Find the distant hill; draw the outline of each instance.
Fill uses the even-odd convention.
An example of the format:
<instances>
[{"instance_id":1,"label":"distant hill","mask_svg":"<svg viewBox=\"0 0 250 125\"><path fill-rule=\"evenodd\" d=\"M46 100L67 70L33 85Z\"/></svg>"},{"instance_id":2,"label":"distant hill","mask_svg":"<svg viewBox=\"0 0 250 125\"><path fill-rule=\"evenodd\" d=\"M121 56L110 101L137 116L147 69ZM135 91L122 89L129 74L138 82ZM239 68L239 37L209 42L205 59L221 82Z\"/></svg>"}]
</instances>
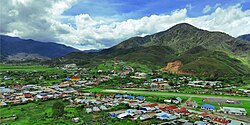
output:
<instances>
[{"instance_id":1,"label":"distant hill","mask_svg":"<svg viewBox=\"0 0 250 125\"><path fill-rule=\"evenodd\" d=\"M199 29L191 25L186 23L181 23L183 24L178 24L165 31L143 37L134 37L124 41L117 45L108 49L106 49L96 53L89 53L77 52L68 54L62 58L57 59L52 61L51 63L58 64L62 63L75 62L81 65L85 65L89 66L102 61L113 59L120 59L126 61L130 61L139 63L144 64L161 66L163 71L167 71L179 73L185 73L212 74L216 74L220 75L231 74L250 74L250 43L243 40L232 37L227 34L220 32L210 32L205 30ZM172 65L179 65L177 67L168 68ZM176 61L179 64L175 64Z\"/></svg>"},{"instance_id":2,"label":"distant hill","mask_svg":"<svg viewBox=\"0 0 250 125\"><path fill-rule=\"evenodd\" d=\"M239 38L250 42L250 34L244 34L246 35L242 35L237 38Z\"/></svg>"},{"instance_id":3,"label":"distant hill","mask_svg":"<svg viewBox=\"0 0 250 125\"><path fill-rule=\"evenodd\" d=\"M79 51L79 50L76 49L71 47L56 43L48 42L43 42L35 41L31 39L22 39L17 37L13 37L2 35L0 35L1 38L0 43L1 60L3 59L7 59L16 60L15 57L18 60L22 60L22 56L23 57L25 57L23 59L42 59L55 58L63 56L66 54Z\"/></svg>"}]
</instances>

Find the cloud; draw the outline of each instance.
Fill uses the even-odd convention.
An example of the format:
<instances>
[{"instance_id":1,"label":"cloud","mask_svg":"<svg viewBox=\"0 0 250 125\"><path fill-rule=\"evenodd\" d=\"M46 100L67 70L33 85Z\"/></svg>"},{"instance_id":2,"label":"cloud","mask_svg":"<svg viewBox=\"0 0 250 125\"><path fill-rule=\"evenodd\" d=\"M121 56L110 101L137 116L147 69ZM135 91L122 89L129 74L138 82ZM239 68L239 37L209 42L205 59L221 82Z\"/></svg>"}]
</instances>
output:
<instances>
[{"instance_id":1,"label":"cloud","mask_svg":"<svg viewBox=\"0 0 250 125\"><path fill-rule=\"evenodd\" d=\"M212 7L210 5L206 5L202 12L205 14L211 11L212 9Z\"/></svg>"},{"instance_id":2,"label":"cloud","mask_svg":"<svg viewBox=\"0 0 250 125\"><path fill-rule=\"evenodd\" d=\"M188 4L187 3L186 8L190 10L193 8L192 5L193 4Z\"/></svg>"},{"instance_id":3,"label":"cloud","mask_svg":"<svg viewBox=\"0 0 250 125\"><path fill-rule=\"evenodd\" d=\"M78 2L76 0L45 0L41 1L33 0L9 0L4 2L0 1L1 5L5 4L0 12L1 19L0 24L0 33L23 38L29 38L42 41L49 41L61 43L83 50L90 49L98 49L107 48L117 44L122 41L134 36L143 36L165 30L179 23L186 22L203 29L214 31L222 31L234 36L250 33L250 22L250 10L242 10L241 5L239 4L225 8L221 8L219 3L209 9L210 14L190 18L187 14L192 8L191 4L182 9L172 11L170 14L166 14L146 16L139 19L129 19L121 21L117 21L116 17L91 17L91 15L84 13L73 16L68 15L66 16L61 14Z\"/></svg>"}]
</instances>

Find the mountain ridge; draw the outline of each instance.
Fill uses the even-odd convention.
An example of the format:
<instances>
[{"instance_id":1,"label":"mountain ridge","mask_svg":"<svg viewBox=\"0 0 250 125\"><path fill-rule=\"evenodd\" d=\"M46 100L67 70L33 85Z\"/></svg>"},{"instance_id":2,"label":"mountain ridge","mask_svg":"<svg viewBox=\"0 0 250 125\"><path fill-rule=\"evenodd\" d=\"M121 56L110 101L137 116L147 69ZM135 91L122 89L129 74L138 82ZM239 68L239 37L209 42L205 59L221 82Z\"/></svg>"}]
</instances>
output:
<instances>
[{"instance_id":1,"label":"mountain ridge","mask_svg":"<svg viewBox=\"0 0 250 125\"><path fill-rule=\"evenodd\" d=\"M250 34L244 34L246 35L242 35L236 38L239 38L250 42Z\"/></svg>"},{"instance_id":2,"label":"mountain ridge","mask_svg":"<svg viewBox=\"0 0 250 125\"><path fill-rule=\"evenodd\" d=\"M30 39L22 39L18 37L13 37L4 35L0 35L1 41L0 39L1 56L1 60L4 59L5 59L9 56L13 56L19 53L33 54L37 54L41 56L51 58L55 58L60 57L72 52L81 51L71 47L61 44L50 42L43 42L37 41Z\"/></svg>"},{"instance_id":3,"label":"mountain ridge","mask_svg":"<svg viewBox=\"0 0 250 125\"><path fill-rule=\"evenodd\" d=\"M73 60L81 64L88 65L94 64L100 62L111 59L117 59L151 65L157 65L163 67L169 63L175 61L180 60L183 65L177 69L182 70L179 72L192 72L202 74L206 73L209 74L219 74L221 75L229 73L232 74L244 74L250 72L250 67L248 67L250 58L250 43L243 40L232 37L230 35L220 32L212 32L200 29L193 26L189 24L183 23L174 26L165 31L164 31L143 37L133 37L126 40L117 45L112 47L108 49L105 49L97 53L72 53L65 56L65 58L59 58L61 59L54 62L60 63L64 63ZM82 59L83 61L85 63L80 63ZM85 61L90 60L92 61Z\"/></svg>"}]
</instances>

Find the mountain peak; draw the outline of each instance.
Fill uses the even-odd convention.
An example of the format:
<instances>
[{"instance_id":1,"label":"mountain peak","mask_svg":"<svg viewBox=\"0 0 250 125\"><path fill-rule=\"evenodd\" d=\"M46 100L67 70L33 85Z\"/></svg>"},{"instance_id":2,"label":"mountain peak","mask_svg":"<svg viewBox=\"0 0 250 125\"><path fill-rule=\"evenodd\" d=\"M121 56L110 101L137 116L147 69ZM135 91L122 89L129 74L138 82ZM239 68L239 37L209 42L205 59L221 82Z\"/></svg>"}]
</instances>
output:
<instances>
[{"instance_id":1,"label":"mountain peak","mask_svg":"<svg viewBox=\"0 0 250 125\"><path fill-rule=\"evenodd\" d=\"M179 23L181 24L177 24L170 28L169 30L180 30L178 29L185 30L202 30L190 24L186 23Z\"/></svg>"}]
</instances>

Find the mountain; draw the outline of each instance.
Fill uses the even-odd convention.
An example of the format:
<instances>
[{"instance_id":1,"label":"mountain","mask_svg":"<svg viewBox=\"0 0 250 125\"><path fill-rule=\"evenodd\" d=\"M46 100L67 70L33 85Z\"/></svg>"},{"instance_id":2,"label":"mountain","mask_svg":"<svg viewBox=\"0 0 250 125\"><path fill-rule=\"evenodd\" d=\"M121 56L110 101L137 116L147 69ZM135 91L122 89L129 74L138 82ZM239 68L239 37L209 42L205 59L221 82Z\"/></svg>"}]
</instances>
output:
<instances>
[{"instance_id":1,"label":"mountain","mask_svg":"<svg viewBox=\"0 0 250 125\"><path fill-rule=\"evenodd\" d=\"M72 52L76 52L80 50L78 50L61 44L49 42L43 42L35 41L31 39L23 39L16 37L12 37L4 35L0 35L1 39L0 42L1 60L4 59L10 59L15 60L16 57L18 59L16 60L29 59L42 59L55 58L60 57Z\"/></svg>"},{"instance_id":2,"label":"mountain","mask_svg":"<svg viewBox=\"0 0 250 125\"><path fill-rule=\"evenodd\" d=\"M242 35L237 38L239 38L250 42L250 34L244 34L246 35Z\"/></svg>"},{"instance_id":3,"label":"mountain","mask_svg":"<svg viewBox=\"0 0 250 125\"><path fill-rule=\"evenodd\" d=\"M156 65L162 67L161 70L166 71L178 73L213 74L221 75L230 74L250 74L250 43L243 40L232 37L227 34L220 32L210 32L205 30L199 29L191 25L186 23L181 23L183 24L178 24L165 31L143 37L134 37L124 41L117 45L108 49L105 49L97 53L85 53L81 52L71 53L67 55L60 59L54 60L54 64L63 63L73 62L78 63L82 65L93 65L103 61L113 59L117 59L139 63L153 66Z\"/></svg>"},{"instance_id":4,"label":"mountain","mask_svg":"<svg viewBox=\"0 0 250 125\"><path fill-rule=\"evenodd\" d=\"M88 53L95 52L99 52L103 49L91 49L89 50L84 50L82 51Z\"/></svg>"}]
</instances>

